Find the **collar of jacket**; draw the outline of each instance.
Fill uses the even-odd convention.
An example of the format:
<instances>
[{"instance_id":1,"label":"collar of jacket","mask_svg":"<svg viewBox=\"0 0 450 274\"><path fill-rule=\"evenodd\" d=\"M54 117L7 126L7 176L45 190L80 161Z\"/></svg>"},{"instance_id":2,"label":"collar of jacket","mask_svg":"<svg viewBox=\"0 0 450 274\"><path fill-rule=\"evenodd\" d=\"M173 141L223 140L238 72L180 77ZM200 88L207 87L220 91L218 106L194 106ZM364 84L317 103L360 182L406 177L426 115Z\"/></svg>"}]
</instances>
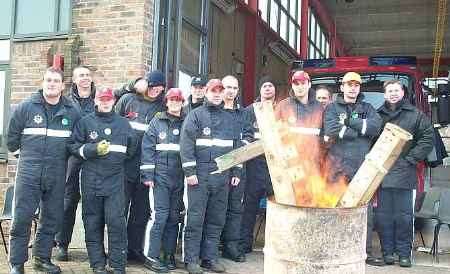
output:
<instances>
[{"instance_id":1,"label":"collar of jacket","mask_svg":"<svg viewBox=\"0 0 450 274\"><path fill-rule=\"evenodd\" d=\"M214 104L209 101L205 97L203 105L207 107L207 108L214 109L223 109L224 104L222 101L221 104L217 105Z\"/></svg>"},{"instance_id":2,"label":"collar of jacket","mask_svg":"<svg viewBox=\"0 0 450 274\"><path fill-rule=\"evenodd\" d=\"M43 90L41 89L39 90L33 94L32 94L30 98L32 102L36 104L40 104L44 105L46 102L43 95ZM61 103L62 106L69 107L73 107L72 103L68 100L65 96L61 95L59 103Z\"/></svg>"},{"instance_id":3,"label":"collar of jacket","mask_svg":"<svg viewBox=\"0 0 450 274\"><path fill-rule=\"evenodd\" d=\"M110 121L114 118L113 117L115 114L114 110L112 110L109 112L99 112L97 106L95 108L95 115L101 119L106 121Z\"/></svg>"},{"instance_id":4,"label":"collar of jacket","mask_svg":"<svg viewBox=\"0 0 450 274\"><path fill-rule=\"evenodd\" d=\"M198 99L200 100L195 103L192 102L192 95L189 95L188 100L188 104L191 105L195 106L202 105L204 102L204 98Z\"/></svg>"},{"instance_id":5,"label":"collar of jacket","mask_svg":"<svg viewBox=\"0 0 450 274\"><path fill-rule=\"evenodd\" d=\"M80 101L81 97L79 96L78 89L75 83L72 83L71 88L70 86L69 96L78 101ZM94 83L95 82L91 82L91 93L89 97L87 97L93 100L94 100L95 96L96 90Z\"/></svg>"},{"instance_id":6,"label":"collar of jacket","mask_svg":"<svg viewBox=\"0 0 450 274\"><path fill-rule=\"evenodd\" d=\"M415 107L409 103L406 99L402 99L401 101L396 104L398 104L396 108L393 110L389 107L389 103L385 101L385 103L380 107L378 111L381 112L386 113L390 113L395 112L399 110L405 110L414 111L415 109Z\"/></svg>"},{"instance_id":7,"label":"collar of jacket","mask_svg":"<svg viewBox=\"0 0 450 274\"><path fill-rule=\"evenodd\" d=\"M183 121L185 116L185 115L182 110L179 117L177 116L172 115L167 111L163 111L165 112L159 112L154 116L161 120L167 120L174 121L179 120Z\"/></svg>"},{"instance_id":8,"label":"collar of jacket","mask_svg":"<svg viewBox=\"0 0 450 274\"><path fill-rule=\"evenodd\" d=\"M137 93L134 93L138 99L138 100L147 102L152 103L157 102L162 104L163 103L164 93L166 92L162 91L155 100L152 101L145 98L145 96L141 94L136 92Z\"/></svg>"},{"instance_id":9,"label":"collar of jacket","mask_svg":"<svg viewBox=\"0 0 450 274\"><path fill-rule=\"evenodd\" d=\"M351 104L344 101L344 96L342 92L338 94L335 101L340 104ZM360 92L359 95L358 95L355 103L359 103L363 101L364 97L364 94Z\"/></svg>"}]
</instances>

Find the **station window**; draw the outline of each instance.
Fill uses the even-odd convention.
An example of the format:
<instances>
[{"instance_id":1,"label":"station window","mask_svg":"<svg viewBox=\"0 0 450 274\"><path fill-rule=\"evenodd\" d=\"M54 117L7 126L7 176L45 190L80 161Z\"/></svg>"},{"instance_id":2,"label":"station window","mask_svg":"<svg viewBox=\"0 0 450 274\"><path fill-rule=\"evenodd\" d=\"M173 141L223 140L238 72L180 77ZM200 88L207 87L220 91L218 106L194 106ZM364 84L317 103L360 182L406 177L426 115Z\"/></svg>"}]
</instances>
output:
<instances>
[{"instance_id":1,"label":"station window","mask_svg":"<svg viewBox=\"0 0 450 274\"><path fill-rule=\"evenodd\" d=\"M301 0L258 0L258 9L260 13L261 19L265 21L272 30L274 31L296 51L300 51L300 28L301 6Z\"/></svg>"},{"instance_id":2,"label":"station window","mask_svg":"<svg viewBox=\"0 0 450 274\"><path fill-rule=\"evenodd\" d=\"M329 58L330 49L330 45L328 36L325 29L321 25L314 11L310 7L309 12L309 16L308 39L308 59L316 59Z\"/></svg>"},{"instance_id":3,"label":"station window","mask_svg":"<svg viewBox=\"0 0 450 274\"><path fill-rule=\"evenodd\" d=\"M11 36L15 39L53 36L62 35L69 33L71 25L71 0L42 0L38 1L32 0L2 0L2 8L0 11L0 38L3 36Z\"/></svg>"}]
</instances>

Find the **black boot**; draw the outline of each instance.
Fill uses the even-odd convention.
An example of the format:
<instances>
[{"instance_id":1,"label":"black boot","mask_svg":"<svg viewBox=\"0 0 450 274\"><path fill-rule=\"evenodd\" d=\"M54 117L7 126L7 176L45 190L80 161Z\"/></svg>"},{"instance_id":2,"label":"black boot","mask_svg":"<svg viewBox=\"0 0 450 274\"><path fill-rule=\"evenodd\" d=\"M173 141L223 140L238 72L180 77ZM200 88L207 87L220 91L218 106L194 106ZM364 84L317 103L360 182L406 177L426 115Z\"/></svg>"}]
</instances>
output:
<instances>
[{"instance_id":1,"label":"black boot","mask_svg":"<svg viewBox=\"0 0 450 274\"><path fill-rule=\"evenodd\" d=\"M55 258L57 261L69 261L68 252L68 248L63 246L58 245L56 253Z\"/></svg>"},{"instance_id":2,"label":"black boot","mask_svg":"<svg viewBox=\"0 0 450 274\"><path fill-rule=\"evenodd\" d=\"M374 266L384 266L385 264L384 260L380 258L371 255L367 255L366 261L365 259L366 264Z\"/></svg>"},{"instance_id":3,"label":"black boot","mask_svg":"<svg viewBox=\"0 0 450 274\"><path fill-rule=\"evenodd\" d=\"M96 267L98 268L93 268L92 270L94 274L108 274L108 273L105 268L106 267Z\"/></svg>"},{"instance_id":4,"label":"black boot","mask_svg":"<svg viewBox=\"0 0 450 274\"><path fill-rule=\"evenodd\" d=\"M383 255L383 258L386 265L393 265L395 262L395 258L393 254L387 254Z\"/></svg>"},{"instance_id":5,"label":"black boot","mask_svg":"<svg viewBox=\"0 0 450 274\"><path fill-rule=\"evenodd\" d=\"M187 263L186 267L186 271L187 270L189 274L202 274L204 273L202 269L201 269L199 264L193 263Z\"/></svg>"},{"instance_id":6,"label":"black boot","mask_svg":"<svg viewBox=\"0 0 450 274\"><path fill-rule=\"evenodd\" d=\"M216 260L203 260L201 264L201 266L209 271L217 273L221 273L225 272L225 267L220 263Z\"/></svg>"},{"instance_id":7,"label":"black boot","mask_svg":"<svg viewBox=\"0 0 450 274\"><path fill-rule=\"evenodd\" d=\"M149 258L145 261L144 266L147 268L155 272L160 273L166 273L168 272L168 268L158 259L160 258Z\"/></svg>"},{"instance_id":8,"label":"black boot","mask_svg":"<svg viewBox=\"0 0 450 274\"><path fill-rule=\"evenodd\" d=\"M175 270L177 268L174 254L165 254L164 257L164 261L166 266L168 270Z\"/></svg>"},{"instance_id":9,"label":"black boot","mask_svg":"<svg viewBox=\"0 0 450 274\"><path fill-rule=\"evenodd\" d=\"M411 267L412 265L410 257L400 257L399 262L400 267Z\"/></svg>"},{"instance_id":10,"label":"black boot","mask_svg":"<svg viewBox=\"0 0 450 274\"><path fill-rule=\"evenodd\" d=\"M243 252L237 251L237 250L233 252L227 249L224 249L222 253L222 255L223 257L231 260L237 262L245 262L246 260L245 254Z\"/></svg>"},{"instance_id":11,"label":"black boot","mask_svg":"<svg viewBox=\"0 0 450 274\"><path fill-rule=\"evenodd\" d=\"M15 265L11 265L11 269L10 274L23 274L25 273L24 268L24 264L19 264Z\"/></svg>"},{"instance_id":12,"label":"black boot","mask_svg":"<svg viewBox=\"0 0 450 274\"><path fill-rule=\"evenodd\" d=\"M53 264L49 259L37 257L36 256L34 257L33 268L35 270L45 272L49 274L60 274L61 272L61 270L59 266Z\"/></svg>"}]
</instances>

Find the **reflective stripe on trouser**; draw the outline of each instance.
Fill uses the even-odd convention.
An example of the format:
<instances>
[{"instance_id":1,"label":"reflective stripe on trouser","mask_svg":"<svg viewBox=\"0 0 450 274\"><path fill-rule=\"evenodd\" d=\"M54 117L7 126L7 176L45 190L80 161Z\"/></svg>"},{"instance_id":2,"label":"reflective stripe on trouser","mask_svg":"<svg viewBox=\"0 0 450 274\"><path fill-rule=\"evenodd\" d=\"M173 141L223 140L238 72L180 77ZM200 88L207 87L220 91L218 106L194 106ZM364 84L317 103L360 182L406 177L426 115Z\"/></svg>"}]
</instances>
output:
<instances>
[{"instance_id":1,"label":"reflective stripe on trouser","mask_svg":"<svg viewBox=\"0 0 450 274\"><path fill-rule=\"evenodd\" d=\"M149 219L151 210L148 197L149 189L138 180L134 182L130 181L126 181L126 189L127 201L125 204L125 215L128 219L127 225L128 243L128 250L140 253L142 253L143 249L146 226Z\"/></svg>"},{"instance_id":2,"label":"reflective stripe on trouser","mask_svg":"<svg viewBox=\"0 0 450 274\"><path fill-rule=\"evenodd\" d=\"M51 251L53 247L55 234L60 226L62 220L64 200L64 173L59 179L59 183L54 183L53 187L44 191L42 189L42 185L46 179L31 175L24 175L20 170L25 168L19 168L14 190L13 215L10 232L10 249L9 260L11 264L22 264L28 260L28 245L30 237L30 230L33 217L38 207L40 206L40 216L39 223L33 247L33 255L38 257L47 258L51 258Z\"/></svg>"},{"instance_id":3,"label":"reflective stripe on trouser","mask_svg":"<svg viewBox=\"0 0 450 274\"><path fill-rule=\"evenodd\" d=\"M108 236L108 255L109 265L116 270L124 270L126 266L127 252L126 223L124 213L124 202L125 196L123 191L117 191L105 197L87 193L82 193L82 216L85 229L85 238L89 261L91 268L105 267L106 263L106 257L103 243L105 226L107 226Z\"/></svg>"},{"instance_id":4,"label":"reflective stripe on trouser","mask_svg":"<svg viewBox=\"0 0 450 274\"><path fill-rule=\"evenodd\" d=\"M149 192L149 199L153 210L152 215L152 219L147 226L144 249L144 253L146 256L154 258L159 257L160 253L161 247L166 254L175 254L178 233L179 211L180 200L182 197L182 185L179 181L179 188L171 188L165 183L155 182L155 187L151 188Z\"/></svg>"},{"instance_id":5,"label":"reflective stripe on trouser","mask_svg":"<svg viewBox=\"0 0 450 274\"><path fill-rule=\"evenodd\" d=\"M71 241L74 226L76 217L76 212L78 205L80 199L79 176L81 165L81 161L75 157L71 157L68 162L67 175L64 197L64 211L62 223L61 230L56 234L55 239L59 246L68 247Z\"/></svg>"},{"instance_id":6,"label":"reflective stripe on trouser","mask_svg":"<svg viewBox=\"0 0 450 274\"><path fill-rule=\"evenodd\" d=\"M238 186L233 186L229 183L228 205L226 217L226 220L222 234L222 238L224 243L224 251L228 252L234 256L238 256L241 252L240 244L241 242L241 223L243 210L243 206L242 201L244 193L245 185L245 180L241 180Z\"/></svg>"},{"instance_id":7,"label":"reflective stripe on trouser","mask_svg":"<svg viewBox=\"0 0 450 274\"><path fill-rule=\"evenodd\" d=\"M218 246L221 233L225 222L228 199L228 186L227 182L213 184L207 181L202 181L200 177L198 185L192 186L187 186L186 190L188 199L183 239L183 248L184 262L189 263L198 263L199 259L206 260L216 260L218 257Z\"/></svg>"},{"instance_id":8,"label":"reflective stripe on trouser","mask_svg":"<svg viewBox=\"0 0 450 274\"><path fill-rule=\"evenodd\" d=\"M381 188L378 194L378 206L376 212L376 220L379 231L382 249L383 254L393 254L395 252L402 257L409 257L412 249L413 233L413 194L412 190L395 188Z\"/></svg>"}]
</instances>

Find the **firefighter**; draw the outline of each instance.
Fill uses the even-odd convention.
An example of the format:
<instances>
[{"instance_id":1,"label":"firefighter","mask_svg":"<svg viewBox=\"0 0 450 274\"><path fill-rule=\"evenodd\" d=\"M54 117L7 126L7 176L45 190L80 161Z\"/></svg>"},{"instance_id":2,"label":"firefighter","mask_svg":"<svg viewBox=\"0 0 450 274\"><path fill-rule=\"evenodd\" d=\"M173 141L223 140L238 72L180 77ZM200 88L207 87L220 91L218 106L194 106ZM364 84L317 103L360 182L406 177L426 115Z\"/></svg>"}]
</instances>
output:
<instances>
[{"instance_id":1,"label":"firefighter","mask_svg":"<svg viewBox=\"0 0 450 274\"><path fill-rule=\"evenodd\" d=\"M224 87L219 79L211 79L207 85L204 105L190 112L183 125L180 140L182 165L186 178L185 192L187 196L187 212L184 233L184 261L187 265L187 269L190 274L203 273L198 262L201 258L201 266L209 271L218 272L225 272L225 267L218 262L218 245L221 233L225 222L228 199L229 182L234 186L239 185L242 168L237 166L230 170L215 174L210 173L218 169L214 159L238 147L240 143L240 124L231 113L224 111L222 99Z\"/></svg>"},{"instance_id":2,"label":"firefighter","mask_svg":"<svg viewBox=\"0 0 450 274\"><path fill-rule=\"evenodd\" d=\"M196 108L202 105L203 105L204 98L205 92L205 86L207 82L207 80L205 76L197 76L192 78L191 83L191 90L190 88L191 95L188 97L187 104L184 106L183 111L186 115L191 111Z\"/></svg>"},{"instance_id":3,"label":"firefighter","mask_svg":"<svg viewBox=\"0 0 450 274\"><path fill-rule=\"evenodd\" d=\"M398 80L391 80L384 83L384 93L385 103L379 108L378 112L381 116L383 123L393 123L408 131L413 135L413 139L406 143L399 157L384 178L379 192L378 201L379 201L376 216L381 242L382 252L385 263L390 265L394 263L394 251L398 254L400 267L411 267L411 252L413 240L413 190L417 186L416 166L418 162L424 160L433 147L433 127L428 117L415 107L408 102L403 86Z\"/></svg>"},{"instance_id":4,"label":"firefighter","mask_svg":"<svg viewBox=\"0 0 450 274\"><path fill-rule=\"evenodd\" d=\"M79 180L79 175L81 164L81 160L74 156L71 156L68 161L64 200L64 215L61 230L56 235L55 239L57 243L57 250L55 258L60 261L68 261L68 247L72 237L73 229L75 222L77 207L80 199ZM70 98L74 104L78 105L81 110L81 115L84 116L94 112L95 108L94 106L95 86L92 80L91 71L86 66L78 66L73 70L72 79L73 83L69 92Z\"/></svg>"},{"instance_id":5,"label":"firefighter","mask_svg":"<svg viewBox=\"0 0 450 274\"><path fill-rule=\"evenodd\" d=\"M115 273L125 273L127 244L126 231L125 202L125 161L132 157L137 147L136 138L127 120L113 111L114 97L112 89L104 89L96 93L95 100L96 108L95 112L82 118L75 127L71 142L69 146L71 153L83 159L80 177L82 198L82 216L85 229L85 238L90 266L94 273L105 274L106 258L103 241L105 225L107 226L108 236L108 254L109 266L113 268Z\"/></svg>"},{"instance_id":6,"label":"firefighter","mask_svg":"<svg viewBox=\"0 0 450 274\"><path fill-rule=\"evenodd\" d=\"M324 135L329 139L328 144L328 151L326 157L325 164L328 175L327 182L336 182L341 179L349 183L364 160L365 156L369 151L374 139L379 133L382 121L374 108L368 103L363 101L364 96L360 92L360 88L362 81L360 75L354 72L349 72L344 75L340 88L342 93L338 95L335 101L327 106L324 116ZM372 205L369 205L368 216L368 235L366 245L367 258L366 263L377 266L382 265L380 259L373 256L372 251L372 239L373 217Z\"/></svg>"},{"instance_id":7,"label":"firefighter","mask_svg":"<svg viewBox=\"0 0 450 274\"><path fill-rule=\"evenodd\" d=\"M126 188L127 198L125 216L128 216L128 258L131 260L136 260L143 263L147 260L143 253L144 247L144 239L146 230L146 226L150 216L149 189L145 185L140 182L140 171L139 171L141 155L140 146L139 146L133 158L126 162ZM155 114L164 110L164 105L163 101L165 84L164 75L159 71L154 71L149 73L145 79L138 80L135 85L135 92L125 94L120 98L115 107L116 111L122 116L127 118L137 137L140 144L143 136Z\"/></svg>"},{"instance_id":8,"label":"firefighter","mask_svg":"<svg viewBox=\"0 0 450 274\"><path fill-rule=\"evenodd\" d=\"M315 90L315 94L316 100L320 103L321 103L324 108L329 104L332 102L332 92L328 86L324 85L318 85Z\"/></svg>"},{"instance_id":9,"label":"firefighter","mask_svg":"<svg viewBox=\"0 0 450 274\"><path fill-rule=\"evenodd\" d=\"M245 254L241 248L241 236L240 231L243 207L242 203L245 186L245 175L243 172L242 174L240 183L236 186L229 184L228 206L226 220L222 234L223 244L224 244L222 254L223 257L230 259L236 262L246 262ZM237 78L229 74L222 79L222 83L224 87L223 98L225 111L229 112L235 117L235 121L241 123L242 141L247 145L252 138L249 132L251 129L247 125L243 108L241 108L238 102L239 87L239 83ZM238 166L242 167L242 163Z\"/></svg>"},{"instance_id":10,"label":"firefighter","mask_svg":"<svg viewBox=\"0 0 450 274\"><path fill-rule=\"evenodd\" d=\"M260 202L261 199L273 195L273 190L270 176L266 160L264 154L245 163L246 179L245 191L243 203L244 208L241 227L242 249L243 253L249 253L252 251L253 241L253 233ZM273 81L268 75L260 79L257 89L259 93L259 96L256 102L263 102L270 101L275 107L275 101L276 89ZM246 108L245 112L247 123L253 127L254 139L260 139L260 135L254 110L254 105L252 104Z\"/></svg>"},{"instance_id":11,"label":"firefighter","mask_svg":"<svg viewBox=\"0 0 450 274\"><path fill-rule=\"evenodd\" d=\"M165 272L176 269L175 258L174 254L176 250L178 231L178 224L180 217L180 205L182 200L184 184L183 182L184 176L181 166L179 141L180 137L181 127L184 117L182 113L182 107L184 99L181 89L176 88L171 88L165 95L167 110L168 111L157 113L151 122L148 129L145 134L142 141L141 180L143 184L150 188L150 201L152 209L152 217L150 222L148 259L145 265L150 269L156 272ZM163 261L159 259L161 247L164 253Z\"/></svg>"},{"instance_id":12,"label":"firefighter","mask_svg":"<svg viewBox=\"0 0 450 274\"><path fill-rule=\"evenodd\" d=\"M13 216L10 231L10 248L9 261L11 265L11 274L24 273L24 264L28 259L28 246L32 219L38 207L40 207L40 214L39 223L33 248L33 269L50 273L61 273L60 267L52 263L50 259L55 235L62 222L64 202L64 190L67 159L69 154L66 147L74 125L80 117L79 109L68 99L61 95L64 87L62 70L54 68L47 68L43 78L42 89L34 93L27 99L18 105L9 122L7 145L9 150L15 154L20 154L17 170L13 209Z\"/></svg>"}]
</instances>

